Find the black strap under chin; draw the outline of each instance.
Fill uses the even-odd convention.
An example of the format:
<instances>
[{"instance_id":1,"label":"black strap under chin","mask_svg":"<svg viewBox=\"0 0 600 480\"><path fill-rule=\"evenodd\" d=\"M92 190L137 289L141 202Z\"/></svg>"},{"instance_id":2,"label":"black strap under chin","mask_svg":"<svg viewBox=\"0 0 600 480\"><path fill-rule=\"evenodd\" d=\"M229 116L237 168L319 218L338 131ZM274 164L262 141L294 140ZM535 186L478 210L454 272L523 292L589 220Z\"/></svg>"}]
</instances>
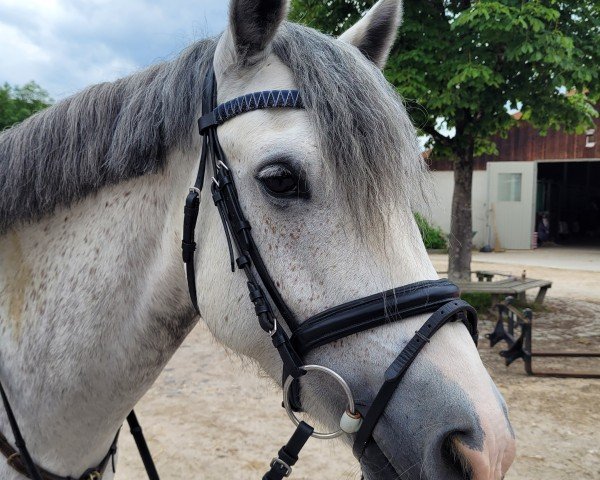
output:
<instances>
[{"instance_id":1,"label":"black strap under chin","mask_svg":"<svg viewBox=\"0 0 600 480\"><path fill-rule=\"evenodd\" d=\"M477 336L476 321L477 315L475 309L466 302L460 299L455 299L439 308L423 325L415 334L398 356L385 372L383 384L369 408L364 412L360 405L356 405L363 416L363 421L359 430L356 435L353 450L356 457L360 458L372 436L373 431L376 425L408 369L420 352L438 330L448 322L460 320L466 325L475 340Z\"/></svg>"}]
</instances>

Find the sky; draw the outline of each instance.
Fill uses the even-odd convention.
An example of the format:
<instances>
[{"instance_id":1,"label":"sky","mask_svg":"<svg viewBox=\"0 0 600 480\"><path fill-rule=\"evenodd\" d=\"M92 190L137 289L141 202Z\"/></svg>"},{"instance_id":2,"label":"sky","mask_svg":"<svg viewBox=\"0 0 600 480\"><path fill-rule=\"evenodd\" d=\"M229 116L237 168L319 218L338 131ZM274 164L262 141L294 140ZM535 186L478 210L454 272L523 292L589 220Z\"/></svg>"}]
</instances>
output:
<instances>
[{"instance_id":1,"label":"sky","mask_svg":"<svg viewBox=\"0 0 600 480\"><path fill-rule=\"evenodd\" d=\"M224 0L0 0L0 82L21 85L33 80L46 89L54 100L59 100L74 93L91 84L117 79L159 61L172 58L195 40L219 33L226 26L228 1Z\"/></svg>"}]
</instances>

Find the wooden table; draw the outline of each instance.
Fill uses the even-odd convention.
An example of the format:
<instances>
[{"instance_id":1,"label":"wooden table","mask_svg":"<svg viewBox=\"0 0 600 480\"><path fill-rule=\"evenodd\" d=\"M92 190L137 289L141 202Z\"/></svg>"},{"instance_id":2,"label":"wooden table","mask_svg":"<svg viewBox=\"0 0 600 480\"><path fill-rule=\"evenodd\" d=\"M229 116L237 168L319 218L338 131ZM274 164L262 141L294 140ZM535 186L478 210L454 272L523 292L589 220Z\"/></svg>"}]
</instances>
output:
<instances>
[{"instance_id":1,"label":"wooden table","mask_svg":"<svg viewBox=\"0 0 600 480\"><path fill-rule=\"evenodd\" d=\"M487 271L474 271L479 281L471 282L460 282L456 284L460 287L462 293L488 293L492 295L493 304L499 302L501 297L509 295L516 296L519 300L524 301L527 290L535 289L539 289L536 297L534 303L538 305L543 303L548 289L552 287L552 282L547 280L517 277L497 272ZM500 280L492 280L497 276L504 277Z\"/></svg>"}]
</instances>

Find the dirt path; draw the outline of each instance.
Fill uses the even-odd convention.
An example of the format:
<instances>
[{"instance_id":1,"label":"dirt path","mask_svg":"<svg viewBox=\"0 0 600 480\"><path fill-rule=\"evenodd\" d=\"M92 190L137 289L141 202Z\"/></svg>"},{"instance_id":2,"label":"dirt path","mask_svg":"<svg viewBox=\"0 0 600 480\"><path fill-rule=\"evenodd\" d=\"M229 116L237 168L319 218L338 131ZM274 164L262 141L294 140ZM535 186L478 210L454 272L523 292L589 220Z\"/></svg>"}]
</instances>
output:
<instances>
[{"instance_id":1,"label":"dirt path","mask_svg":"<svg viewBox=\"0 0 600 480\"><path fill-rule=\"evenodd\" d=\"M164 480L195 479L260 479L270 460L293 429L280 405L280 391L268 380L257 376L255 367L242 364L241 360L214 342L201 324L194 330L153 387L136 408ZM498 354L500 346L490 350L485 340L479 344L482 358L507 401L518 440L518 457L506 480L600 480L600 380L533 378L525 376L521 362L505 368ZM547 303L550 311L537 313L535 318L540 325L540 342L550 346L566 340L565 348L598 349L600 339L600 272L562 270L543 267L526 267L529 277L553 279L554 284L548 295ZM338 443L311 440L302 455L308 461L300 461L293 474L293 479L360 479L359 469L348 448ZM132 440L128 435L122 435L117 480L143 479L143 470ZM521 265L477 264L473 267L521 274ZM444 270L444 256L435 257L434 262L439 270ZM490 331L493 322L483 319L481 332ZM600 361L594 364L589 361L580 367L600 369Z\"/></svg>"},{"instance_id":2,"label":"dirt path","mask_svg":"<svg viewBox=\"0 0 600 480\"><path fill-rule=\"evenodd\" d=\"M490 270L513 275L520 277L524 269L528 278L547 279L553 281L553 286L548 292L548 296L552 298L569 298L596 302L600 302L600 252L599 259L595 264L596 271L558 268L521 264L496 263L478 260L472 262L472 271L479 270ZM447 271L447 255L435 254L429 256L438 272ZM564 258L565 252L556 251L561 264L566 263ZM488 257L478 253L475 258L479 259ZM491 256L500 254L487 254Z\"/></svg>"}]
</instances>

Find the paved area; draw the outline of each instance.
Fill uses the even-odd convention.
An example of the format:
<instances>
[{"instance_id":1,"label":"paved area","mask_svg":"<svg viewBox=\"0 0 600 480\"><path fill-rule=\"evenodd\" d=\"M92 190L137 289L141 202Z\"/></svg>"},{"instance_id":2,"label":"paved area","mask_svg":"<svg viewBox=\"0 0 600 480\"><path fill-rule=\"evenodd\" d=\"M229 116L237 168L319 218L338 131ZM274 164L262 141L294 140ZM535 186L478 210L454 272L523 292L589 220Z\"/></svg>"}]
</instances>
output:
<instances>
[{"instance_id":1,"label":"paved area","mask_svg":"<svg viewBox=\"0 0 600 480\"><path fill-rule=\"evenodd\" d=\"M567 298L600 303L600 249L549 248L530 251L508 251L500 253L473 253L472 270L489 270L520 277L524 270L528 278L547 280L552 281L552 288L548 289L547 297L556 298ZM429 254L436 269L443 278L447 275L448 265L448 254ZM536 295L533 290L529 295Z\"/></svg>"},{"instance_id":2,"label":"paved area","mask_svg":"<svg viewBox=\"0 0 600 480\"><path fill-rule=\"evenodd\" d=\"M493 263L511 265L527 265L541 267L600 272L600 247L596 248L587 248L565 247L546 247L533 250L509 250L499 253L493 252L489 253L473 252L473 261L484 263Z\"/></svg>"},{"instance_id":3,"label":"paved area","mask_svg":"<svg viewBox=\"0 0 600 480\"><path fill-rule=\"evenodd\" d=\"M136 408L163 479L200 478L204 480L236 479L241 480L261 478L270 459L290 435L292 427L283 410L277 407L281 401L280 388L256 372L257 368L217 344L201 323L191 333L152 388ZM521 363L505 367L498 355L501 345L491 350L487 341L480 341L480 353L499 389L507 401L518 440L517 459L506 480L600 480L600 411L598 407L600 384L597 380L541 378L526 377ZM600 314L600 251L554 248L535 251L494 254L476 254L472 269L503 270L518 276L525 268L529 277L547 279L553 282L546 301L547 310L537 317L546 328L537 333L546 341L561 343L561 348L590 350L598 344L598 321ZM309 441L292 476L297 480L359 480L360 470L349 449L340 442ZM143 468L130 435L121 435L117 480L143 479ZM437 271L447 270L447 255L431 255ZM482 319L481 332L487 332L494 326L491 320ZM579 369L578 365L569 363L558 367Z\"/></svg>"}]
</instances>

